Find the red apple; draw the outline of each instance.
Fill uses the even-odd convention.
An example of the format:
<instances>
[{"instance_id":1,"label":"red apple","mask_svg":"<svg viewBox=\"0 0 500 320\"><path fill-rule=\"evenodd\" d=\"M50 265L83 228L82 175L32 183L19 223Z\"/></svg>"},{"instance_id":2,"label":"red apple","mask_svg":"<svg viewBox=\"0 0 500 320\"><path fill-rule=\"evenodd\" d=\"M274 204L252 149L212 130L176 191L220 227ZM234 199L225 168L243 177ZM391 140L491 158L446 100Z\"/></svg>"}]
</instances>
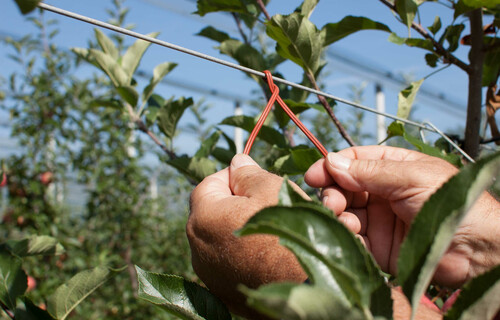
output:
<instances>
[{"instance_id":1,"label":"red apple","mask_svg":"<svg viewBox=\"0 0 500 320\"><path fill-rule=\"evenodd\" d=\"M43 185L47 185L51 183L53 180L53 173L49 171L47 171L40 174L40 180Z\"/></svg>"},{"instance_id":2,"label":"red apple","mask_svg":"<svg viewBox=\"0 0 500 320\"><path fill-rule=\"evenodd\" d=\"M0 184L0 187L3 187L7 185L7 176L5 172L3 172L2 177Z\"/></svg>"},{"instance_id":3,"label":"red apple","mask_svg":"<svg viewBox=\"0 0 500 320\"><path fill-rule=\"evenodd\" d=\"M28 275L27 278L27 292L29 292L35 289L37 285L37 283L34 277Z\"/></svg>"}]
</instances>

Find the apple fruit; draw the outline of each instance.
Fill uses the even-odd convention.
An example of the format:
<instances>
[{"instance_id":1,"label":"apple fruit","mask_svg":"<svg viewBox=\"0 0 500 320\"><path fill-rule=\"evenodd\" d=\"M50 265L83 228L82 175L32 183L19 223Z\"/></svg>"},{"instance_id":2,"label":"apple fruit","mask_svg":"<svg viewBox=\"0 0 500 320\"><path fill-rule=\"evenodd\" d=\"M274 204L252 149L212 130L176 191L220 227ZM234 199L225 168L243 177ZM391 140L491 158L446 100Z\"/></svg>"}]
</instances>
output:
<instances>
[{"instance_id":1,"label":"apple fruit","mask_svg":"<svg viewBox=\"0 0 500 320\"><path fill-rule=\"evenodd\" d=\"M29 275L27 277L27 292L29 292L35 289L37 285L35 278Z\"/></svg>"},{"instance_id":2,"label":"apple fruit","mask_svg":"<svg viewBox=\"0 0 500 320\"><path fill-rule=\"evenodd\" d=\"M0 182L0 187L5 187L7 184L7 176L5 172L2 173L2 178Z\"/></svg>"},{"instance_id":3,"label":"apple fruit","mask_svg":"<svg viewBox=\"0 0 500 320\"><path fill-rule=\"evenodd\" d=\"M44 185L46 186L50 184L53 180L53 173L49 171L47 171L40 174L40 182Z\"/></svg>"}]
</instances>

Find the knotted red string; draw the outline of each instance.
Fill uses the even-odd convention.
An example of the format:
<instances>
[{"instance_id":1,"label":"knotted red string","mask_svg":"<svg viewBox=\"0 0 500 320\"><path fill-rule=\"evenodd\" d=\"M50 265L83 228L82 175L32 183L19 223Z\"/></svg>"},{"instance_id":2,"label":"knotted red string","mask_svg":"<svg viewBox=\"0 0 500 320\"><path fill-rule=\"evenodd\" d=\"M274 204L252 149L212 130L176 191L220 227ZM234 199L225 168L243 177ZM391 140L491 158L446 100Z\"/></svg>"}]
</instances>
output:
<instances>
[{"instance_id":1,"label":"knotted red string","mask_svg":"<svg viewBox=\"0 0 500 320\"><path fill-rule=\"evenodd\" d=\"M243 153L248 155L255 140L261 128L269 114L276 100L283 110L316 147L325 158L328 153L324 146L318 140L305 126L296 116L290 109L282 99L279 95L279 90L278 86L274 84L271 72L267 70L265 70L266 79L272 95L267 104L265 108L259 118L257 123L252 131L244 149Z\"/></svg>"}]
</instances>

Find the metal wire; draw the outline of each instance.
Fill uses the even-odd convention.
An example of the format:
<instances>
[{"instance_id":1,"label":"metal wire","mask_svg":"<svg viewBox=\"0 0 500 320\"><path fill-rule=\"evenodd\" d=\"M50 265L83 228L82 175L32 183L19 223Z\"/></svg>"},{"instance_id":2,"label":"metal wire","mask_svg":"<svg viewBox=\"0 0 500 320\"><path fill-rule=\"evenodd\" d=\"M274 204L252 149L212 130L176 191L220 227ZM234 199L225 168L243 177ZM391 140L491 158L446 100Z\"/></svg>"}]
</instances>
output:
<instances>
[{"instance_id":1,"label":"metal wire","mask_svg":"<svg viewBox=\"0 0 500 320\"><path fill-rule=\"evenodd\" d=\"M38 5L39 8L49 11L91 24L133 37L175 50L184 53L213 62L242 71L251 74L264 78L266 76L263 72L249 68L233 63L180 46L145 35L120 27L88 17L65 10L40 2ZM439 134L467 159L472 163L476 162L472 158L447 136L433 124L427 121L422 124L380 111L333 95L273 76L272 79L277 82L306 91L314 94L323 96L348 105L376 114L380 115L417 127L421 130L427 130Z\"/></svg>"},{"instance_id":2,"label":"metal wire","mask_svg":"<svg viewBox=\"0 0 500 320\"><path fill-rule=\"evenodd\" d=\"M44 3L39 3L37 7L49 11L75 19L133 37L175 50L184 53L213 62L242 71L254 75L265 78L265 74L263 72L249 68L227 61L180 46L129 30L98 20L55 7ZM390 118L429 131L438 132L422 124L380 111L321 91L317 90L277 77L273 76L274 81L309 92L314 94L323 96L334 100L363 110Z\"/></svg>"}]
</instances>

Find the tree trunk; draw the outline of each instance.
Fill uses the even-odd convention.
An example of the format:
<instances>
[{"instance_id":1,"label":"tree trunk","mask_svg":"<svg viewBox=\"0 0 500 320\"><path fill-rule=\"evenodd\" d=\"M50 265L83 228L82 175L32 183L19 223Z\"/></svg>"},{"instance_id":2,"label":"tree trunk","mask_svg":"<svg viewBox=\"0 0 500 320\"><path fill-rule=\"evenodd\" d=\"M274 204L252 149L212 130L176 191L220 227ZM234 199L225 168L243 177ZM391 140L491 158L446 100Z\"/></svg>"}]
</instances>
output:
<instances>
[{"instance_id":1,"label":"tree trunk","mask_svg":"<svg viewBox=\"0 0 500 320\"><path fill-rule=\"evenodd\" d=\"M468 153L472 158L476 158L479 152L481 112L482 100L482 80L484 53L483 48L483 37L482 14L481 9L476 9L470 13L471 39L471 48L469 54L470 66L470 70L468 74L469 81L468 90L468 97L467 116L465 134L464 151Z\"/></svg>"}]
</instances>

